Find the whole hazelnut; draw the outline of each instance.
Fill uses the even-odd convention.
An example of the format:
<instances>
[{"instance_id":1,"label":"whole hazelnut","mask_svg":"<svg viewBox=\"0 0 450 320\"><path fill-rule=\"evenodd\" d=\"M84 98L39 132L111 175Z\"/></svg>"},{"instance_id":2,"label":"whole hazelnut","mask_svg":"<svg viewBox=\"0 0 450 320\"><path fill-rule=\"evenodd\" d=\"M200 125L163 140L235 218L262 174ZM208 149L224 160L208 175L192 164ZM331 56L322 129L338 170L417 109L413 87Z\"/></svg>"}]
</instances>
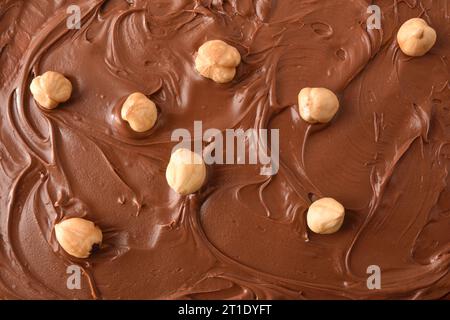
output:
<instances>
[{"instance_id":1,"label":"whole hazelnut","mask_svg":"<svg viewBox=\"0 0 450 320\"><path fill-rule=\"evenodd\" d=\"M426 54L434 45L437 37L436 32L433 28L428 25L426 21L420 18L414 18L405 22L400 28L397 35L397 39L399 46L403 53L409 56L416 57L422 56Z\"/></svg>"},{"instance_id":2,"label":"whole hazelnut","mask_svg":"<svg viewBox=\"0 0 450 320\"><path fill-rule=\"evenodd\" d=\"M303 88L298 95L298 99L300 116L306 121L310 123L326 123L330 121L335 115L339 108L339 101L337 97L331 90L324 88Z\"/></svg>"},{"instance_id":3,"label":"whole hazelnut","mask_svg":"<svg viewBox=\"0 0 450 320\"><path fill-rule=\"evenodd\" d=\"M127 121L132 129L137 132L144 132L149 130L153 127L156 122L157 116L157 109L155 103L149 99L142 93L136 92L137 93L130 94L124 103L121 110L121 116L124 121Z\"/></svg>"},{"instance_id":4,"label":"whole hazelnut","mask_svg":"<svg viewBox=\"0 0 450 320\"><path fill-rule=\"evenodd\" d=\"M202 156L187 149L182 148L176 150L171 156L166 172L166 179L169 185L173 190L182 195L186 195L194 193L202 187L206 177L206 167L204 162Z\"/></svg>"},{"instance_id":5,"label":"whole hazelnut","mask_svg":"<svg viewBox=\"0 0 450 320\"><path fill-rule=\"evenodd\" d=\"M94 245L100 245L102 241L102 231L91 221L81 218L70 218L55 225L55 232L56 238L61 247L70 255L79 258L88 258Z\"/></svg>"},{"instance_id":6,"label":"whole hazelnut","mask_svg":"<svg viewBox=\"0 0 450 320\"><path fill-rule=\"evenodd\" d=\"M308 210L307 215L307 224L310 229L314 232L320 234L331 234L337 232L343 224L345 214L345 210L343 206L338 202L332 198L323 198L318 200L311 204Z\"/></svg>"},{"instance_id":7,"label":"whole hazelnut","mask_svg":"<svg viewBox=\"0 0 450 320\"><path fill-rule=\"evenodd\" d=\"M199 49L195 61L195 67L201 75L218 83L226 83L231 81L234 77L236 73L236 67L240 64L241 58L239 51L234 47L229 45L223 41L219 40L206 41Z\"/></svg>"},{"instance_id":8,"label":"whole hazelnut","mask_svg":"<svg viewBox=\"0 0 450 320\"><path fill-rule=\"evenodd\" d=\"M72 91L72 85L70 81L61 74L57 72L52 71L48 71L43 74L33 79L30 85L30 90L34 98L39 104L41 106L47 109L53 109L57 107L59 103L65 102L70 98Z\"/></svg>"}]
</instances>

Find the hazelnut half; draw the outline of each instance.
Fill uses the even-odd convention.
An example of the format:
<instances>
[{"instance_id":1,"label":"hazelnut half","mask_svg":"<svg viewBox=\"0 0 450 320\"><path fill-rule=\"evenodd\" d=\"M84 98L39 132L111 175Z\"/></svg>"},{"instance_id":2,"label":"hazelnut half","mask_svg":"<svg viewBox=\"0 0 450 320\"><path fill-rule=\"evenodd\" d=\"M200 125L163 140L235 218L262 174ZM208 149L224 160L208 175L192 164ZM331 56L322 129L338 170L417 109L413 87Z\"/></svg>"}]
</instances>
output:
<instances>
[{"instance_id":1,"label":"hazelnut half","mask_svg":"<svg viewBox=\"0 0 450 320\"><path fill-rule=\"evenodd\" d=\"M142 93L137 92L129 95L122 107L121 112L121 116L124 121L127 121L132 129L137 132L144 132L150 130L155 125L157 117L157 109L155 103L149 99Z\"/></svg>"},{"instance_id":2,"label":"hazelnut half","mask_svg":"<svg viewBox=\"0 0 450 320\"><path fill-rule=\"evenodd\" d=\"M240 64L241 58L239 51L234 47L220 40L213 40L205 42L199 49L195 61L195 67L201 75L218 83L226 83L231 81L234 77L236 73L236 67Z\"/></svg>"},{"instance_id":3,"label":"hazelnut half","mask_svg":"<svg viewBox=\"0 0 450 320\"><path fill-rule=\"evenodd\" d=\"M331 234L337 232L343 224L345 214L345 210L343 206L337 201L332 198L323 198L318 200L311 204L308 210L307 215L307 224L310 229L314 232L320 234Z\"/></svg>"},{"instance_id":4,"label":"hazelnut half","mask_svg":"<svg viewBox=\"0 0 450 320\"><path fill-rule=\"evenodd\" d=\"M34 98L39 104L41 106L47 109L53 109L57 107L59 103L65 102L70 98L72 91L72 85L70 81L61 74L57 72L52 71L48 71L43 74L33 79L30 85L30 90Z\"/></svg>"},{"instance_id":5,"label":"hazelnut half","mask_svg":"<svg viewBox=\"0 0 450 320\"><path fill-rule=\"evenodd\" d=\"M326 123L330 121L335 115L339 108L339 101L337 97L331 90L324 88L303 88L298 95L298 99L300 116L306 121L310 123Z\"/></svg>"},{"instance_id":6,"label":"hazelnut half","mask_svg":"<svg viewBox=\"0 0 450 320\"><path fill-rule=\"evenodd\" d=\"M182 195L192 194L199 190L202 186L206 177L206 167L204 162L202 156L187 149L182 148L176 150L171 156L166 172L166 179L169 185L173 190Z\"/></svg>"},{"instance_id":7,"label":"hazelnut half","mask_svg":"<svg viewBox=\"0 0 450 320\"><path fill-rule=\"evenodd\" d=\"M437 36L436 32L433 28L428 25L426 21L420 18L414 18L405 22L400 28L397 35L397 39L399 46L403 53L409 56L416 57L422 56L426 54L434 45L436 41Z\"/></svg>"},{"instance_id":8,"label":"hazelnut half","mask_svg":"<svg viewBox=\"0 0 450 320\"><path fill-rule=\"evenodd\" d=\"M81 218L70 218L55 225L55 232L56 238L61 247L70 255L79 258L88 258L94 245L100 245L102 241L102 231L91 221Z\"/></svg>"}]
</instances>

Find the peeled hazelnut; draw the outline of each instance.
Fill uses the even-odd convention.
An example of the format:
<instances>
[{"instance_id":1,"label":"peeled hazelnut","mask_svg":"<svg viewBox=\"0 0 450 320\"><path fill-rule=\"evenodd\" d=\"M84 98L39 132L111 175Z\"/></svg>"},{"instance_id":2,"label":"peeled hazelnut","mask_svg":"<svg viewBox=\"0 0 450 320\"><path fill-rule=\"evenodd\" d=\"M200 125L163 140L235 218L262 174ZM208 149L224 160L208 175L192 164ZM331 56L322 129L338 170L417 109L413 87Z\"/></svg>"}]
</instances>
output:
<instances>
[{"instance_id":1,"label":"peeled hazelnut","mask_svg":"<svg viewBox=\"0 0 450 320\"><path fill-rule=\"evenodd\" d=\"M166 178L169 185L173 190L182 195L192 194L199 190L202 186L206 177L206 167L204 162L202 156L187 149L181 148L172 153L166 172Z\"/></svg>"},{"instance_id":2,"label":"peeled hazelnut","mask_svg":"<svg viewBox=\"0 0 450 320\"><path fill-rule=\"evenodd\" d=\"M338 231L342 225L344 220L345 210L341 204L335 200L331 198L323 198L318 200L311 204L307 213L307 223L309 228L314 232L320 234L330 234L334 233Z\"/></svg>"},{"instance_id":3,"label":"peeled hazelnut","mask_svg":"<svg viewBox=\"0 0 450 320\"><path fill-rule=\"evenodd\" d=\"M397 40L400 48L405 55L416 57L425 55L434 45L437 37L436 32L433 28L428 25L426 21L420 18L414 18L405 22L400 28L397 35Z\"/></svg>"},{"instance_id":4,"label":"peeled hazelnut","mask_svg":"<svg viewBox=\"0 0 450 320\"><path fill-rule=\"evenodd\" d=\"M127 121L132 129L137 132L144 132L150 130L154 125L156 121L157 117L157 109L155 103L149 99L142 93L137 92L128 96L122 107L121 112L121 116L123 120Z\"/></svg>"},{"instance_id":5,"label":"peeled hazelnut","mask_svg":"<svg viewBox=\"0 0 450 320\"><path fill-rule=\"evenodd\" d=\"M33 96L36 101L43 107L47 109L53 109L57 107L59 103L65 102L70 98L72 91L72 85L70 81L61 74L57 72L52 71L48 71L43 74L33 79L30 85L30 89Z\"/></svg>"},{"instance_id":6,"label":"peeled hazelnut","mask_svg":"<svg viewBox=\"0 0 450 320\"><path fill-rule=\"evenodd\" d=\"M226 83L231 81L234 77L236 73L236 67L240 64L241 58L239 51L234 47L229 45L223 41L219 40L212 40L206 42L199 48L197 56L195 60L195 67L201 75L218 83Z\"/></svg>"},{"instance_id":7,"label":"peeled hazelnut","mask_svg":"<svg viewBox=\"0 0 450 320\"><path fill-rule=\"evenodd\" d=\"M303 88L300 92L298 96L299 110L301 117L306 121L310 123L326 123L330 121L335 115L339 108L339 101L337 97L333 92L328 89L324 88Z\"/></svg>"},{"instance_id":8,"label":"peeled hazelnut","mask_svg":"<svg viewBox=\"0 0 450 320\"><path fill-rule=\"evenodd\" d=\"M79 258L88 258L94 245L100 245L102 241L102 231L92 222L88 220L80 218L72 218L63 221L55 225L55 232L56 238L61 247L70 255Z\"/></svg>"}]
</instances>

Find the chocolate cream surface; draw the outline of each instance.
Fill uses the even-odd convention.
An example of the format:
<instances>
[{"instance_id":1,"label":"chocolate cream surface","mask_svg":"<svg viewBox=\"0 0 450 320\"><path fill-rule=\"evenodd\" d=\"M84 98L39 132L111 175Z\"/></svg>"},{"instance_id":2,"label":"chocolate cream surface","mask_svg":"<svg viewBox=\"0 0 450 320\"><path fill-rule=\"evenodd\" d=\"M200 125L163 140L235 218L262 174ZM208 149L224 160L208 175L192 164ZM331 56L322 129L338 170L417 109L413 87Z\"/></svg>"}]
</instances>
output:
<instances>
[{"instance_id":1,"label":"chocolate cream surface","mask_svg":"<svg viewBox=\"0 0 450 320\"><path fill-rule=\"evenodd\" d=\"M0 298L9 299L226 299L450 299L450 1L264 0L136 0L82 1L1 0L0 13ZM174 144L170 134L179 127L192 130L194 121L203 121L203 129L280 129L280 170L275 176L260 176L261 165L208 165L208 180L198 193L182 197L168 187L164 174ZM232 83L218 84L197 74L194 65L196 51L206 40L220 39L237 48L243 58ZM104 233L104 245L87 259L72 258L59 247L52 227L67 217L84 217L97 223ZM341 109L329 124L310 125L299 117L296 94L304 87L326 87L339 94ZM30 80L48 70L59 71L71 80L74 87L71 100L48 112L38 106L29 92ZM400 51L395 35L403 22L414 17L422 17L437 31L437 44L423 57L409 58ZM343 227L333 235L317 235L307 229L305 214L312 201L325 196L335 198L347 208ZM156 126L147 133L135 134L120 117L119 108L128 94L140 90L156 103L159 113ZM381 30L367 30L368 5L379 5L383 14ZM67 289L67 267L78 264L82 270L81 290ZM80 30L67 29L68 5L80 5L82 21ZM367 267L374 265L381 267L381 290L367 289Z\"/></svg>"}]
</instances>

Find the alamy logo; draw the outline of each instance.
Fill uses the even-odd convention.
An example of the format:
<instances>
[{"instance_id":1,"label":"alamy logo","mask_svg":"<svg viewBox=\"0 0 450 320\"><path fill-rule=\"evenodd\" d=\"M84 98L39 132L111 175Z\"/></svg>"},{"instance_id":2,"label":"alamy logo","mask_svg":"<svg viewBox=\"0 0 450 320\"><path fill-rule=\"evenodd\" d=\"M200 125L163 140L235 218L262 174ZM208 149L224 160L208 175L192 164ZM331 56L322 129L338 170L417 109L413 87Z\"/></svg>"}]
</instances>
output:
<instances>
[{"instance_id":1,"label":"alamy logo","mask_svg":"<svg viewBox=\"0 0 450 320\"><path fill-rule=\"evenodd\" d=\"M381 8L376 5L372 5L368 7L367 12L369 14L371 14L367 20L367 30L371 30L376 29L378 30L381 29Z\"/></svg>"},{"instance_id":2,"label":"alamy logo","mask_svg":"<svg viewBox=\"0 0 450 320\"><path fill-rule=\"evenodd\" d=\"M259 164L263 166L260 170L261 175L271 176L277 174L279 167L279 129L255 129L251 128L245 131L242 129L226 129L224 132L218 129L212 128L208 129L203 133L202 121L194 121L194 137L192 137L190 131L186 129L177 129L172 132L171 141L181 141L174 147L173 152L178 149L183 148L191 150L191 141L194 141L194 152L202 155L206 164ZM208 143L203 151L203 142Z\"/></svg>"},{"instance_id":3,"label":"alamy logo","mask_svg":"<svg viewBox=\"0 0 450 320\"><path fill-rule=\"evenodd\" d=\"M80 290L81 288L81 277L82 273L81 268L77 265L71 265L67 267L66 272L69 276L66 281L66 285L69 290Z\"/></svg>"},{"instance_id":4,"label":"alamy logo","mask_svg":"<svg viewBox=\"0 0 450 320\"><path fill-rule=\"evenodd\" d=\"M66 12L69 16L66 21L66 25L68 29L80 29L81 27L81 10L79 6L75 5L71 5L67 8Z\"/></svg>"},{"instance_id":5,"label":"alamy logo","mask_svg":"<svg viewBox=\"0 0 450 320\"><path fill-rule=\"evenodd\" d=\"M371 275L368 278L366 283L369 290L380 289L381 289L381 270L379 266L377 265L370 265L367 269L367 274Z\"/></svg>"}]
</instances>

